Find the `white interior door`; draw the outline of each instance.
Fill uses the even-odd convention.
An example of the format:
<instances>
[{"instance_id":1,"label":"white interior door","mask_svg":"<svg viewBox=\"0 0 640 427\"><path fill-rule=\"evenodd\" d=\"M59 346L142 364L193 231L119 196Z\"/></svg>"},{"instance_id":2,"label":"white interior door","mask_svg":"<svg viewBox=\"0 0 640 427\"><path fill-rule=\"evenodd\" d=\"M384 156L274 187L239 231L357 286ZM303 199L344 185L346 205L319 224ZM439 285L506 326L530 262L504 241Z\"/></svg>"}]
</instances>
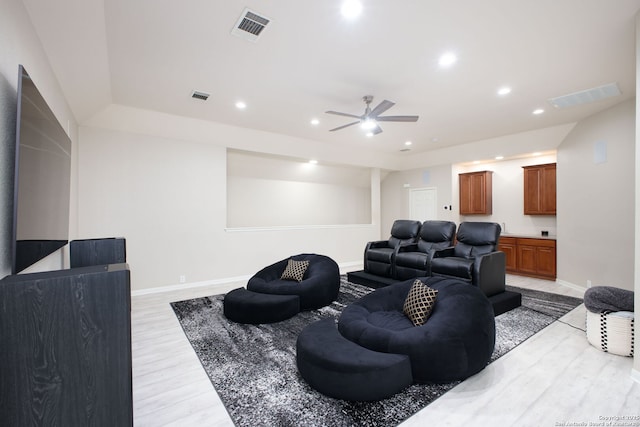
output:
<instances>
[{"instance_id":1,"label":"white interior door","mask_svg":"<svg viewBox=\"0 0 640 427\"><path fill-rule=\"evenodd\" d=\"M422 188L418 189L410 189L410 219L422 221L437 219L437 188Z\"/></svg>"}]
</instances>

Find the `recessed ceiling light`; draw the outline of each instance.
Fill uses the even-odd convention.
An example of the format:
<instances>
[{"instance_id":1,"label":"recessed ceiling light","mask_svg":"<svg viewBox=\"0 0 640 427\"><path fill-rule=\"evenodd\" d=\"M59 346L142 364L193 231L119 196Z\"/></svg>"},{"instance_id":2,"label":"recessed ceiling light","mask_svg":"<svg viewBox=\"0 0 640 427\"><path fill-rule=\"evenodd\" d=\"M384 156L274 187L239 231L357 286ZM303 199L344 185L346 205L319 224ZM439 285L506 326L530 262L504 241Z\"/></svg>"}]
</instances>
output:
<instances>
[{"instance_id":1,"label":"recessed ceiling light","mask_svg":"<svg viewBox=\"0 0 640 427\"><path fill-rule=\"evenodd\" d=\"M476 160L471 163L475 164L480 164L480 161L478 160Z\"/></svg>"},{"instance_id":2,"label":"recessed ceiling light","mask_svg":"<svg viewBox=\"0 0 640 427\"><path fill-rule=\"evenodd\" d=\"M540 108L539 109L535 109L532 113L532 114L537 115L543 114L545 110Z\"/></svg>"},{"instance_id":3,"label":"recessed ceiling light","mask_svg":"<svg viewBox=\"0 0 640 427\"><path fill-rule=\"evenodd\" d=\"M410 146L412 145L412 141L407 141L403 144L406 146Z\"/></svg>"},{"instance_id":4,"label":"recessed ceiling light","mask_svg":"<svg viewBox=\"0 0 640 427\"><path fill-rule=\"evenodd\" d=\"M509 87L505 86L500 88L499 88L497 92L499 96L504 96L510 93L511 93L512 89Z\"/></svg>"},{"instance_id":5,"label":"recessed ceiling light","mask_svg":"<svg viewBox=\"0 0 640 427\"><path fill-rule=\"evenodd\" d=\"M315 118L310 121L311 125L317 126L320 122L318 119Z\"/></svg>"},{"instance_id":6,"label":"recessed ceiling light","mask_svg":"<svg viewBox=\"0 0 640 427\"><path fill-rule=\"evenodd\" d=\"M504 156L497 156L496 155L495 160L500 160L504 159Z\"/></svg>"},{"instance_id":7,"label":"recessed ceiling light","mask_svg":"<svg viewBox=\"0 0 640 427\"><path fill-rule=\"evenodd\" d=\"M312 159L307 163L312 164L318 164L318 161L314 159Z\"/></svg>"},{"instance_id":8,"label":"recessed ceiling light","mask_svg":"<svg viewBox=\"0 0 640 427\"><path fill-rule=\"evenodd\" d=\"M531 154L534 156L539 156L543 153L539 152L535 152Z\"/></svg>"},{"instance_id":9,"label":"recessed ceiling light","mask_svg":"<svg viewBox=\"0 0 640 427\"><path fill-rule=\"evenodd\" d=\"M440 66L445 68L451 66L456 62L458 58L455 54L451 52L448 52L442 55L441 55L438 62Z\"/></svg>"},{"instance_id":10,"label":"recessed ceiling light","mask_svg":"<svg viewBox=\"0 0 640 427\"><path fill-rule=\"evenodd\" d=\"M373 132L367 132L366 135L367 137L371 137L375 135L374 134Z\"/></svg>"},{"instance_id":11,"label":"recessed ceiling light","mask_svg":"<svg viewBox=\"0 0 640 427\"><path fill-rule=\"evenodd\" d=\"M235 104L236 108L241 109L241 110L246 108L247 106L247 104L245 102L241 101L237 101Z\"/></svg>"},{"instance_id":12,"label":"recessed ceiling light","mask_svg":"<svg viewBox=\"0 0 640 427\"><path fill-rule=\"evenodd\" d=\"M346 0L342 3L341 10L342 16L348 19L354 19L358 17L361 13L363 8L362 3L358 0Z\"/></svg>"}]
</instances>

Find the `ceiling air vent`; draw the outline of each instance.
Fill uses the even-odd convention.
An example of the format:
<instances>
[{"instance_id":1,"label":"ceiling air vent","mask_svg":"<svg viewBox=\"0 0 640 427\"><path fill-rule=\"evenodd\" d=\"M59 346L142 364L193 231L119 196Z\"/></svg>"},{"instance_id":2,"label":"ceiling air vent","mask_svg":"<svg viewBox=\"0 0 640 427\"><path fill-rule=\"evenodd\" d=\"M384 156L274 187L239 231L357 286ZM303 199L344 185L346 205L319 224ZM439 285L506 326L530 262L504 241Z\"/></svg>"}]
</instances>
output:
<instances>
[{"instance_id":1,"label":"ceiling air vent","mask_svg":"<svg viewBox=\"0 0 640 427\"><path fill-rule=\"evenodd\" d=\"M193 91L191 96L193 98L205 101L209 98L210 94L203 92L197 91Z\"/></svg>"},{"instance_id":2,"label":"ceiling air vent","mask_svg":"<svg viewBox=\"0 0 640 427\"><path fill-rule=\"evenodd\" d=\"M255 12L245 8L233 29L230 33L244 39L255 42L259 37L266 26L270 23L271 19L260 15Z\"/></svg>"},{"instance_id":3,"label":"ceiling air vent","mask_svg":"<svg viewBox=\"0 0 640 427\"><path fill-rule=\"evenodd\" d=\"M548 102L557 108L566 108L598 101L607 98L620 95L621 93L616 83L611 83L609 84L598 87L577 92L570 94L549 99Z\"/></svg>"}]
</instances>

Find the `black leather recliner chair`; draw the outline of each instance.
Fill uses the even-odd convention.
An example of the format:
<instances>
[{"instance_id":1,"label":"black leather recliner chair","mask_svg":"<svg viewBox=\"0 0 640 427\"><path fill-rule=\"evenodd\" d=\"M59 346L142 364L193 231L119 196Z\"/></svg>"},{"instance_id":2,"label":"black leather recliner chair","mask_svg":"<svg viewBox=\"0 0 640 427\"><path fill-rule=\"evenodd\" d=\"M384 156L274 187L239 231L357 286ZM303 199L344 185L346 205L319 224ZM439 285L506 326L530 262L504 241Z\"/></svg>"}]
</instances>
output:
<instances>
[{"instance_id":1,"label":"black leather recliner chair","mask_svg":"<svg viewBox=\"0 0 640 427\"><path fill-rule=\"evenodd\" d=\"M431 262L433 255L436 251L452 247L456 230L456 226L455 222L431 220L423 223L420 230L417 243L397 246L392 261L394 265L395 277L400 280L405 280L416 277L431 276Z\"/></svg>"},{"instance_id":2,"label":"black leather recliner chair","mask_svg":"<svg viewBox=\"0 0 640 427\"><path fill-rule=\"evenodd\" d=\"M368 242L365 248L364 255L364 272L385 277L393 277L392 260L396 247L403 244L415 243L421 226L421 222L413 220L395 220L391 230L391 236L388 240Z\"/></svg>"},{"instance_id":3,"label":"black leather recliner chair","mask_svg":"<svg viewBox=\"0 0 640 427\"><path fill-rule=\"evenodd\" d=\"M483 291L486 296L491 296L505 291L506 259L504 253L497 250L501 228L499 224L487 222L462 222L459 227L457 235L457 242L453 248L436 251L431 262L431 272L433 276L455 277L470 283Z\"/></svg>"}]
</instances>

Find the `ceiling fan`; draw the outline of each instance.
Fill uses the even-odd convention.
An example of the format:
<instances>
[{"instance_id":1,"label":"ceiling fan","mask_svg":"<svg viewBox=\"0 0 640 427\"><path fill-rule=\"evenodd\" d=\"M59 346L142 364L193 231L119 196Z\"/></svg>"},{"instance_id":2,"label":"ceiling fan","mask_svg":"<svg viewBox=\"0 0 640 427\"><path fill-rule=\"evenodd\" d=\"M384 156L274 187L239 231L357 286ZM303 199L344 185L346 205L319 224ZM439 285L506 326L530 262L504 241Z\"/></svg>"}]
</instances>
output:
<instances>
[{"instance_id":1,"label":"ceiling fan","mask_svg":"<svg viewBox=\"0 0 640 427\"><path fill-rule=\"evenodd\" d=\"M332 131L337 131L353 125L360 124L362 128L366 130L371 135L375 135L380 133L383 131L377 122L416 122L420 116L415 115L391 116L379 116L383 113L395 105L395 103L387 100L384 100L372 110L370 106L373 99L372 95L367 95L362 98L366 105L365 111L363 115L357 115L333 111L326 111L326 113L336 115L355 118L359 120L329 130Z\"/></svg>"}]
</instances>

